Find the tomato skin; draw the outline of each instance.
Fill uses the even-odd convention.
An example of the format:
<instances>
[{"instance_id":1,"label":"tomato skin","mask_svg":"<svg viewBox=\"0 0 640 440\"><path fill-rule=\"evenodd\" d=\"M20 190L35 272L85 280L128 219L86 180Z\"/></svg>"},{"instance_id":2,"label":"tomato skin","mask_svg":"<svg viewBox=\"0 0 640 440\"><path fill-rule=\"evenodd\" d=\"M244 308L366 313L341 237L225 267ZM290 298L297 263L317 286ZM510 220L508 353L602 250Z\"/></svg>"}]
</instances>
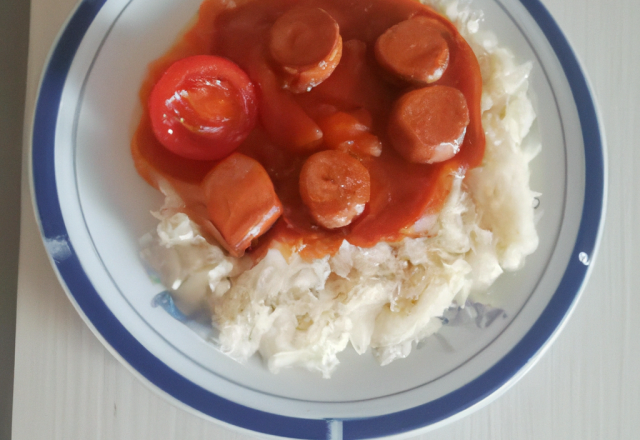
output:
<instances>
[{"instance_id":1,"label":"tomato skin","mask_svg":"<svg viewBox=\"0 0 640 440\"><path fill-rule=\"evenodd\" d=\"M170 66L153 88L149 98L149 113L154 133L159 142L170 151L185 158L200 160L217 160L226 157L242 143L256 124L257 118L257 97L254 85L244 71L233 62L221 57L206 55L198 55L179 60Z\"/></svg>"}]
</instances>

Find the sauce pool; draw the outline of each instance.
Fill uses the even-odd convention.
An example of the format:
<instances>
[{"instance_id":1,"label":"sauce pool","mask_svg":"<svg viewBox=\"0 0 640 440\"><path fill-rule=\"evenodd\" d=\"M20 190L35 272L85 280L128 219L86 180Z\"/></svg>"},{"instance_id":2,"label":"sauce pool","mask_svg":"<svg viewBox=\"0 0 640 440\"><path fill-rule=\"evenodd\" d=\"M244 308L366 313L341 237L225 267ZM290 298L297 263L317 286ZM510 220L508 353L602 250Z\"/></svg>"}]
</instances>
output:
<instances>
[{"instance_id":1,"label":"sauce pool","mask_svg":"<svg viewBox=\"0 0 640 440\"><path fill-rule=\"evenodd\" d=\"M263 0L243 1L230 10L222 0L205 0L201 6L197 22L164 56L150 65L149 73L139 93L144 113L132 141L132 153L137 170L144 179L158 189L166 181L184 200L186 213L218 239L207 217L206 201L200 183L217 162L186 159L170 152L155 138L148 115L148 95L164 71L175 61L192 55L209 54L225 57L239 65L249 76L259 91L259 123L237 150L261 163L269 175L283 207L282 215L268 232L255 240L248 251L259 257L274 241L299 251L308 259L336 253L343 240L362 247L370 247L381 241L392 242L424 233L414 226L422 219L437 215L448 196L455 174L480 165L484 152L484 132L481 124L480 103L482 82L478 63L471 49L450 22L429 8L413 0ZM391 27L417 15L425 16L436 21L444 27L449 50L449 64L441 78L432 84L454 87L464 95L469 111L469 123L459 152L451 159L435 164L408 163L392 147L386 131L392 104L401 96L416 87L392 77L375 59L374 46L378 37ZM380 156L360 155L359 159L369 172L371 181L370 200L362 214L351 225L331 230L317 226L302 200L298 183L303 163L311 154L327 148L319 128L325 118L337 112L366 114L370 121L370 133L378 138L382 148ZM269 32L274 22L284 13L300 5L320 8L329 13L338 23L343 43L340 63L328 79L304 93L294 93L284 88L278 71L269 55Z\"/></svg>"}]
</instances>

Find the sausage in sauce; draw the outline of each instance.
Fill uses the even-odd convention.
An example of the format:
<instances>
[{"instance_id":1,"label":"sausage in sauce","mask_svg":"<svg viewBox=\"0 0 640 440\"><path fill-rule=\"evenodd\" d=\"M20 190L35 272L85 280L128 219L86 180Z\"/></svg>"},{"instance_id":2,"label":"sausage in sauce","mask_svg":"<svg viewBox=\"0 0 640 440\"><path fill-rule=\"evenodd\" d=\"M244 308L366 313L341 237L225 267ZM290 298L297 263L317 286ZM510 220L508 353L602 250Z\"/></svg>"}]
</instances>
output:
<instances>
[{"instance_id":1,"label":"sausage in sauce","mask_svg":"<svg viewBox=\"0 0 640 440\"><path fill-rule=\"evenodd\" d=\"M217 164L204 179L202 184L210 220L225 240L228 248L232 254L241 255L250 245L252 240L260 236L269 229L282 213L282 205L276 194L270 178L263 166L257 161L240 153L233 153Z\"/></svg>"},{"instance_id":2,"label":"sausage in sauce","mask_svg":"<svg viewBox=\"0 0 640 440\"><path fill-rule=\"evenodd\" d=\"M378 63L388 71L406 81L419 85L425 85L436 81L441 78L449 63L449 47L443 35L447 31L440 23L427 17L419 15L391 27L377 39L375 46L375 55Z\"/></svg>"},{"instance_id":3,"label":"sausage in sauce","mask_svg":"<svg viewBox=\"0 0 640 440\"><path fill-rule=\"evenodd\" d=\"M354 218L361 214L370 198L370 178L368 170L356 159L344 152L335 150L326 150L317 153L308 158L301 170L299 183L301 196L304 203L317 223L329 229L333 229L345 226L351 223Z\"/></svg>"},{"instance_id":4,"label":"sausage in sauce","mask_svg":"<svg viewBox=\"0 0 640 440\"><path fill-rule=\"evenodd\" d=\"M441 162L452 158L460 149L470 120L468 107L464 95L457 89L446 86L435 85L426 87L409 92L400 97L393 107L389 120L388 133L393 147L409 162L427 164Z\"/></svg>"},{"instance_id":5,"label":"sausage in sauce","mask_svg":"<svg viewBox=\"0 0 640 440\"><path fill-rule=\"evenodd\" d=\"M286 78L286 87L294 93L300 93L308 91L328 78L338 65L342 52L342 39L340 35L338 23L322 8L303 7L291 9L279 18L271 28L269 45L271 56L281 66Z\"/></svg>"}]
</instances>

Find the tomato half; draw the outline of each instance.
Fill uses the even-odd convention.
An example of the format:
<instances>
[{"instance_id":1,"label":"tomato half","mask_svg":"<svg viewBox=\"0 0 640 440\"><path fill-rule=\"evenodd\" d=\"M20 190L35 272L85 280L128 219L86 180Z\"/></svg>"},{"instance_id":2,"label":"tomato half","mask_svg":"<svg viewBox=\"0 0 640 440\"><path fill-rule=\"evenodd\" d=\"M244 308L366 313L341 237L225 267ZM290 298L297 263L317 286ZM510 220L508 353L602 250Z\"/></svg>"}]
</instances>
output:
<instances>
[{"instance_id":1,"label":"tomato half","mask_svg":"<svg viewBox=\"0 0 640 440\"><path fill-rule=\"evenodd\" d=\"M153 88L149 100L149 112L154 133L159 142L170 151L185 158L200 160L217 160L227 156L244 141L257 122L257 101L255 87L245 72L233 62L221 57L205 55L198 55L179 60L170 66Z\"/></svg>"}]
</instances>

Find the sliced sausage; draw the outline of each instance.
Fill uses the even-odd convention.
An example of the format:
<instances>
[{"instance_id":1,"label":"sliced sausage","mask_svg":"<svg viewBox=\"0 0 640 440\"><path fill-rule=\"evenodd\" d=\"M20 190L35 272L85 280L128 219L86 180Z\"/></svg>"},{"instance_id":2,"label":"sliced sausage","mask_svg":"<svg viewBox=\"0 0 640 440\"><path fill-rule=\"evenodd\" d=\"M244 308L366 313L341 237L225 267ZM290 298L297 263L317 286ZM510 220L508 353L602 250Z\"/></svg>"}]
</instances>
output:
<instances>
[{"instance_id":1,"label":"sliced sausage","mask_svg":"<svg viewBox=\"0 0 640 440\"><path fill-rule=\"evenodd\" d=\"M264 233L269 229L282 213L282 205L276 194L272 183L266 171L260 163L253 159L240 153L233 153L215 166L203 181L202 186L205 196L208 214L211 221L226 242L231 253L239 256L251 245L251 241Z\"/></svg>"},{"instance_id":2,"label":"sliced sausage","mask_svg":"<svg viewBox=\"0 0 640 440\"><path fill-rule=\"evenodd\" d=\"M459 150L463 141L467 126L470 120L468 107L464 95L458 90L451 87L438 85L426 87L409 92L400 97L394 105L389 119L388 134L393 147L409 162L418 163L432 163L444 161L454 156Z\"/></svg>"},{"instance_id":3,"label":"sliced sausage","mask_svg":"<svg viewBox=\"0 0 640 440\"><path fill-rule=\"evenodd\" d=\"M301 196L304 203L317 223L326 228L331 229L342 227L351 223L354 218L361 214L370 198L370 178L368 170L356 159L344 152L335 150L326 150L317 153L308 158L302 168L299 183Z\"/></svg>"},{"instance_id":4,"label":"sliced sausage","mask_svg":"<svg viewBox=\"0 0 640 440\"><path fill-rule=\"evenodd\" d=\"M338 65L342 54L342 39L340 35L338 23L323 9L307 7L292 8L276 20L271 29L269 45L271 56L281 67L285 75L286 87L294 93L300 93L308 91L328 78Z\"/></svg>"},{"instance_id":5,"label":"sliced sausage","mask_svg":"<svg viewBox=\"0 0 640 440\"><path fill-rule=\"evenodd\" d=\"M420 85L425 85L436 81L441 78L449 63L449 49L446 39L442 36L446 29L438 21L422 16L415 16L390 28L377 39L375 46L375 55L379 64L393 74L409 82Z\"/></svg>"}]
</instances>

